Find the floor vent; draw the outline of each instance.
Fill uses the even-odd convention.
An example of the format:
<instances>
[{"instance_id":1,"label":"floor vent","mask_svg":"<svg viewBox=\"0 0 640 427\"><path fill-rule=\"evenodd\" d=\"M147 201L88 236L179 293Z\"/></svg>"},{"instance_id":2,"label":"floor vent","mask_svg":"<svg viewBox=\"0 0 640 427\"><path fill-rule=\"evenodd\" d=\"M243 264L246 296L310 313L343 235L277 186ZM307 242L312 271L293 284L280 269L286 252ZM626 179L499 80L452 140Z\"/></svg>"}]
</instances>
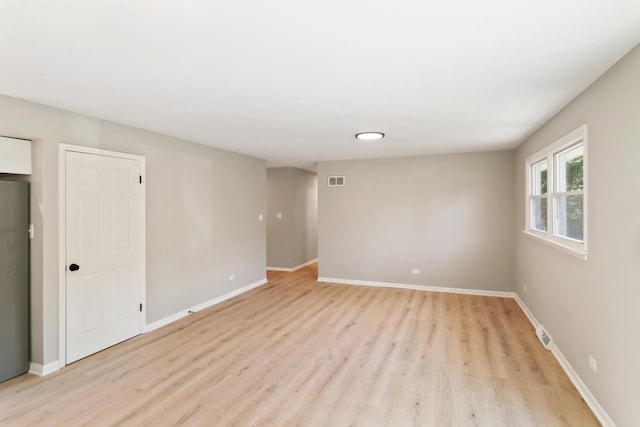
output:
<instances>
[{"instance_id":1,"label":"floor vent","mask_svg":"<svg viewBox=\"0 0 640 427\"><path fill-rule=\"evenodd\" d=\"M538 325L536 329L536 334L539 339L542 343L545 349L550 350L551 350L552 345L552 341L553 342L551 337L547 332L542 325Z\"/></svg>"}]
</instances>

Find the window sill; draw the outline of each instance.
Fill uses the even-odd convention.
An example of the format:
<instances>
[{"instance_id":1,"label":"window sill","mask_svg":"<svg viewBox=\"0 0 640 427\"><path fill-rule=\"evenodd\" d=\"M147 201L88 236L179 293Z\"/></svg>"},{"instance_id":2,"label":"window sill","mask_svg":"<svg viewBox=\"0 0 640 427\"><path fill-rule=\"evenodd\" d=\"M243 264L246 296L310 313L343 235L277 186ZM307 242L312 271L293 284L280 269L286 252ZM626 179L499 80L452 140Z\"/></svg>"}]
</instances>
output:
<instances>
[{"instance_id":1,"label":"window sill","mask_svg":"<svg viewBox=\"0 0 640 427\"><path fill-rule=\"evenodd\" d=\"M523 232L524 234L537 240L547 245L555 248L586 261L588 260L589 253L585 251L579 251L573 248L566 245L561 244L556 241L548 239L537 234L524 229Z\"/></svg>"}]
</instances>

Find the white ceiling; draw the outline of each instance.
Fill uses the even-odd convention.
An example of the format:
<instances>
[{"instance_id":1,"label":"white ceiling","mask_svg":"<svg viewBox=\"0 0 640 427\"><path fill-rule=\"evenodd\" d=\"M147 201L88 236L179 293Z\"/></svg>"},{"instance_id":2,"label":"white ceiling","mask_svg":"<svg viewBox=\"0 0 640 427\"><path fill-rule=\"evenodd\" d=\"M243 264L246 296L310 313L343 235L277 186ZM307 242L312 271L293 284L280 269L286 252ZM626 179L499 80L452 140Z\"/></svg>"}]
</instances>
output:
<instances>
[{"instance_id":1,"label":"white ceiling","mask_svg":"<svg viewBox=\"0 0 640 427\"><path fill-rule=\"evenodd\" d=\"M267 159L273 165L300 165L316 161L514 148L640 41L640 0L268 0L57 0L0 0L0 93ZM357 143L353 134L370 129L387 133L382 143Z\"/></svg>"}]
</instances>

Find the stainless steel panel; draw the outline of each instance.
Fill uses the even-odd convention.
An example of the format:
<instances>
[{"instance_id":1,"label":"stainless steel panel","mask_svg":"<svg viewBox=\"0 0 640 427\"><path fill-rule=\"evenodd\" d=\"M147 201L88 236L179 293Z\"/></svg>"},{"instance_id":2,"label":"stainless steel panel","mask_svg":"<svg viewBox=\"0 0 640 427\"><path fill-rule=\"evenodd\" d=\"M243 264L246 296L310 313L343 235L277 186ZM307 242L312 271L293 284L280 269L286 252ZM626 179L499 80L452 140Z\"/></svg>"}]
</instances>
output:
<instances>
[{"instance_id":1,"label":"stainless steel panel","mask_svg":"<svg viewBox=\"0 0 640 427\"><path fill-rule=\"evenodd\" d=\"M0 382L24 373L28 370L29 348L29 242L28 233L29 211L29 184L25 182L7 181L0 181Z\"/></svg>"}]
</instances>

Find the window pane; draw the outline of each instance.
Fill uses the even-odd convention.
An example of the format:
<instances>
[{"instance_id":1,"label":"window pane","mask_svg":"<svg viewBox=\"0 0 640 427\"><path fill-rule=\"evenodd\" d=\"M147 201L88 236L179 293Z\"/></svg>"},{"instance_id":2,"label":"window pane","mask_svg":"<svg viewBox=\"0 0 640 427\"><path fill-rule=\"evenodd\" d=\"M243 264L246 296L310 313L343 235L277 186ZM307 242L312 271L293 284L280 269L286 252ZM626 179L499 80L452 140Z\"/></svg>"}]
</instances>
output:
<instances>
[{"instance_id":1,"label":"window pane","mask_svg":"<svg viewBox=\"0 0 640 427\"><path fill-rule=\"evenodd\" d=\"M583 219L583 195L578 195L560 196L556 198L556 204L555 209L556 215L555 234L559 236L566 237L580 241L583 241L584 222Z\"/></svg>"},{"instance_id":2,"label":"window pane","mask_svg":"<svg viewBox=\"0 0 640 427\"><path fill-rule=\"evenodd\" d=\"M531 219L530 223L532 228L541 231L547 231L547 200L546 196L541 198L531 198L531 206L530 210L531 214Z\"/></svg>"},{"instance_id":3,"label":"window pane","mask_svg":"<svg viewBox=\"0 0 640 427\"><path fill-rule=\"evenodd\" d=\"M533 195L540 195L547 194L548 161L546 159L531 166L531 180L532 184L531 193Z\"/></svg>"},{"instance_id":4,"label":"window pane","mask_svg":"<svg viewBox=\"0 0 640 427\"><path fill-rule=\"evenodd\" d=\"M555 155L557 171L557 192L569 192L583 189L583 165L584 161L583 150L583 143L575 145L564 151Z\"/></svg>"}]
</instances>

